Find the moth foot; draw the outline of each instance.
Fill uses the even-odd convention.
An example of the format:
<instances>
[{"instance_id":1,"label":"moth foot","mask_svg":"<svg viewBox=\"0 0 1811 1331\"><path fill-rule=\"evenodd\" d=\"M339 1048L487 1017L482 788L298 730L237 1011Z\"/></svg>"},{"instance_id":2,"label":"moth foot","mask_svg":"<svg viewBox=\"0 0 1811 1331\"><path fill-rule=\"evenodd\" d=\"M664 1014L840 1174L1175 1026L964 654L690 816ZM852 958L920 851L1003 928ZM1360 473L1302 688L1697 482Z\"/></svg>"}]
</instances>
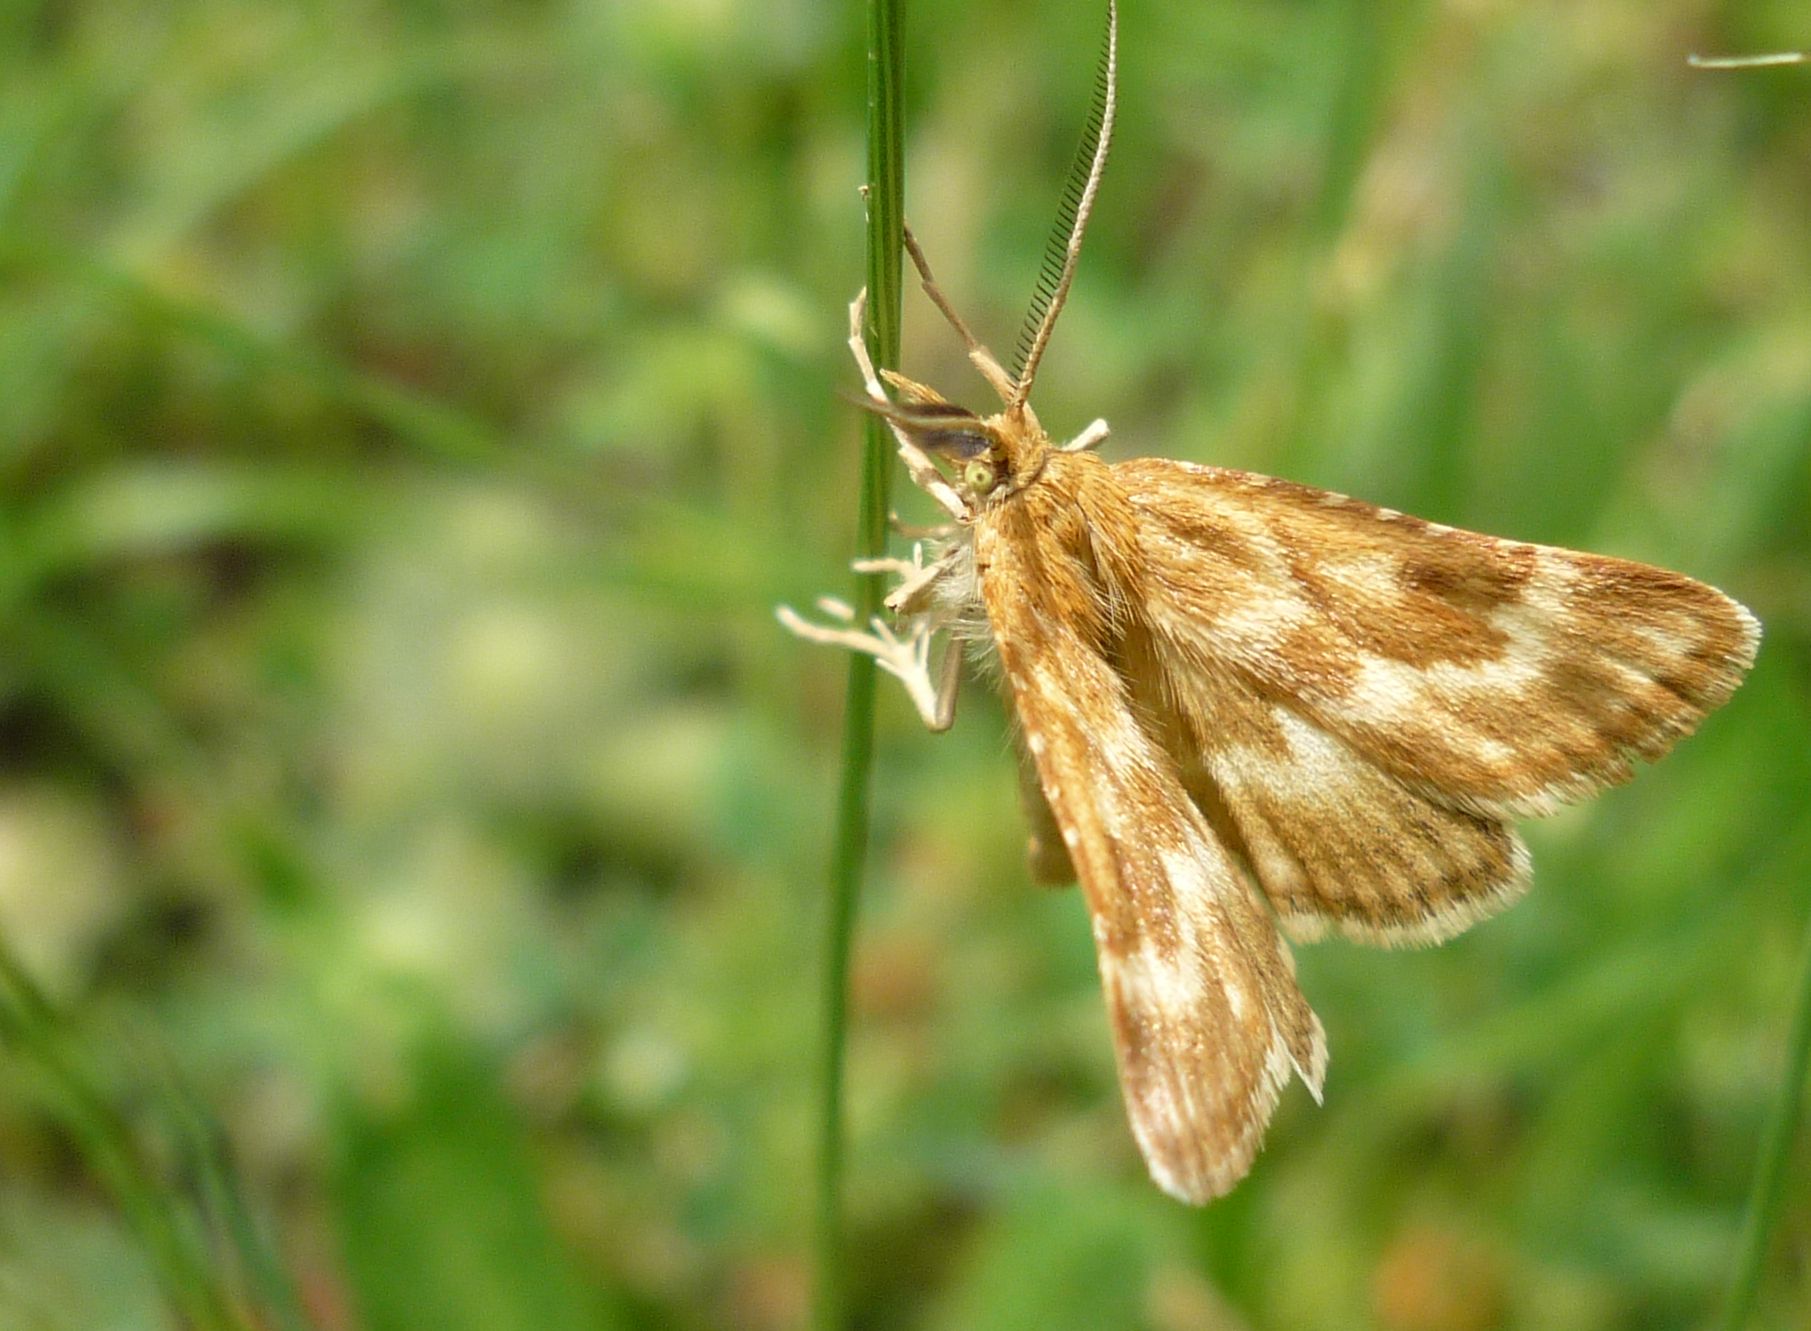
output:
<instances>
[{"instance_id":1,"label":"moth foot","mask_svg":"<svg viewBox=\"0 0 1811 1331\"><path fill-rule=\"evenodd\" d=\"M913 545L911 560L888 557L858 559L852 562L853 571L866 574L879 573L890 574L900 578L900 582L885 598L885 606L896 614L909 615L920 613L926 608L924 592L951 567L956 557L953 552L947 552L927 565L924 561L924 549L921 541Z\"/></svg>"},{"instance_id":2,"label":"moth foot","mask_svg":"<svg viewBox=\"0 0 1811 1331\"><path fill-rule=\"evenodd\" d=\"M877 616L870 620L870 631L813 623L786 605L776 607L776 617L784 628L803 639L872 656L880 668L900 681L927 726L934 730L947 729L953 718L955 692L952 683L956 653L947 653L941 681L933 679L930 661L931 641L937 626L925 618L913 618L902 635ZM854 625L854 609L836 597L818 597L817 608L829 618L843 625Z\"/></svg>"}]
</instances>

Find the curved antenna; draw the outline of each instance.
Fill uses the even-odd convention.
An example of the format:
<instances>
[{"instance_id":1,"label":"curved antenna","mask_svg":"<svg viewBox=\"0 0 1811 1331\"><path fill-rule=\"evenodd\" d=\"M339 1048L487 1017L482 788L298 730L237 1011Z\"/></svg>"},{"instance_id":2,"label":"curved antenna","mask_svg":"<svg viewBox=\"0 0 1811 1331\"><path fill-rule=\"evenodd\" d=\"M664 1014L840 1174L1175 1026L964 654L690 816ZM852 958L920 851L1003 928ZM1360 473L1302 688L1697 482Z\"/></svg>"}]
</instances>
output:
<instances>
[{"instance_id":1,"label":"curved antenna","mask_svg":"<svg viewBox=\"0 0 1811 1331\"><path fill-rule=\"evenodd\" d=\"M1011 402L1015 384L988 349L978 341L948 300L935 280L927 260L909 225L902 222L903 241L920 275L923 289L961 339L972 363L1004 402Z\"/></svg>"},{"instance_id":2,"label":"curved antenna","mask_svg":"<svg viewBox=\"0 0 1811 1331\"><path fill-rule=\"evenodd\" d=\"M1082 238L1107 160L1116 109L1117 15L1116 0L1108 0L1106 36L1087 124L1071 170L1047 246L1038 282L1020 339L1010 408L1024 405L1040 361L1067 296L1081 248Z\"/></svg>"}]
</instances>

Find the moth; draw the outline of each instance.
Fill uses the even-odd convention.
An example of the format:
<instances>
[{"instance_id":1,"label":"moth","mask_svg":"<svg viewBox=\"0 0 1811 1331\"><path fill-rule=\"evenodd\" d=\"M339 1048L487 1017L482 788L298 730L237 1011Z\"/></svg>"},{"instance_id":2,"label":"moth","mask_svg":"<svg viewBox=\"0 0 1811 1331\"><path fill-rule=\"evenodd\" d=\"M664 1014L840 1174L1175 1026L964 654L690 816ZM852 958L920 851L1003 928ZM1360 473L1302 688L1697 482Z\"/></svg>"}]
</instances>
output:
<instances>
[{"instance_id":1,"label":"moth","mask_svg":"<svg viewBox=\"0 0 1811 1331\"><path fill-rule=\"evenodd\" d=\"M909 476L948 517L907 559L858 561L857 569L901 577L885 603L897 619L856 626L848 606L825 597L826 624L781 607L779 619L799 637L867 653L901 681L931 730L951 725L963 652L949 646L933 668L932 642L951 636L992 664L1016 718L1034 879L1079 882L1090 915L1126 1109L1152 1179L1172 1196L1199 1204L1227 1192L1247 1173L1283 1086L1298 1077L1319 1102L1328 1055L1323 1028L1297 984L1288 944L1334 935L1383 946L1434 945L1504 908L1529 886L1530 858L1512 820L1542 815L1632 777L1633 759L1657 760L1734 692L1758 651L1759 623L1724 593L1676 573L1625 560L1480 535L1268 476L1157 458L1103 462L1104 421L1054 443L1028 402L1036 369L1068 291L1111 139L1118 36L1110 5L1102 78L1070 191L1015 374L1008 373L951 308L910 232L906 244L926 290L1004 405L992 415L972 412L895 372L875 372L862 340L863 295L850 306L850 343L870 409L886 420Z\"/></svg>"}]
</instances>

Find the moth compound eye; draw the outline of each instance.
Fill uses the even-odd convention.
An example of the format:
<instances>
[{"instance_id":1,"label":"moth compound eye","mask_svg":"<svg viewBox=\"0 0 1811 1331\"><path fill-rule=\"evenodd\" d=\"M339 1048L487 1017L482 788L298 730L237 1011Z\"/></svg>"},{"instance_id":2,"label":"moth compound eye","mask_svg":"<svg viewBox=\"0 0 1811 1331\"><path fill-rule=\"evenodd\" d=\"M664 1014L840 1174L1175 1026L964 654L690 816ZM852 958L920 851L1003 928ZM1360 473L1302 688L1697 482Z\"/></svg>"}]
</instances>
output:
<instances>
[{"instance_id":1,"label":"moth compound eye","mask_svg":"<svg viewBox=\"0 0 1811 1331\"><path fill-rule=\"evenodd\" d=\"M967 463L963 471L963 487L973 493L984 493L993 487L995 480L994 468L986 461L977 459Z\"/></svg>"},{"instance_id":2,"label":"moth compound eye","mask_svg":"<svg viewBox=\"0 0 1811 1331\"><path fill-rule=\"evenodd\" d=\"M958 460L975 458L988 452L991 446L991 440L986 434L975 430L940 430L925 433L919 444L929 452L938 453Z\"/></svg>"}]
</instances>

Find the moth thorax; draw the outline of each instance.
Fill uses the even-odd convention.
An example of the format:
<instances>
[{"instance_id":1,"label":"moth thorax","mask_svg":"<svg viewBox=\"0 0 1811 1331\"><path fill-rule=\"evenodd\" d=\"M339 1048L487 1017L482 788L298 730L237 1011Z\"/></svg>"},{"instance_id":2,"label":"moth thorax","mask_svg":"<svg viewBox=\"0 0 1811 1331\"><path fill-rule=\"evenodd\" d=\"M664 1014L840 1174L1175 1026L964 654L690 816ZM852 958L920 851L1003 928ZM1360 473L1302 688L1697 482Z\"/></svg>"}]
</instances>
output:
<instances>
[{"instance_id":1,"label":"moth thorax","mask_svg":"<svg viewBox=\"0 0 1811 1331\"><path fill-rule=\"evenodd\" d=\"M1023 405L990 418L986 423L997 442L1001 476L1015 490L1029 483L1041 469L1051 450L1049 439L1028 405Z\"/></svg>"}]
</instances>

